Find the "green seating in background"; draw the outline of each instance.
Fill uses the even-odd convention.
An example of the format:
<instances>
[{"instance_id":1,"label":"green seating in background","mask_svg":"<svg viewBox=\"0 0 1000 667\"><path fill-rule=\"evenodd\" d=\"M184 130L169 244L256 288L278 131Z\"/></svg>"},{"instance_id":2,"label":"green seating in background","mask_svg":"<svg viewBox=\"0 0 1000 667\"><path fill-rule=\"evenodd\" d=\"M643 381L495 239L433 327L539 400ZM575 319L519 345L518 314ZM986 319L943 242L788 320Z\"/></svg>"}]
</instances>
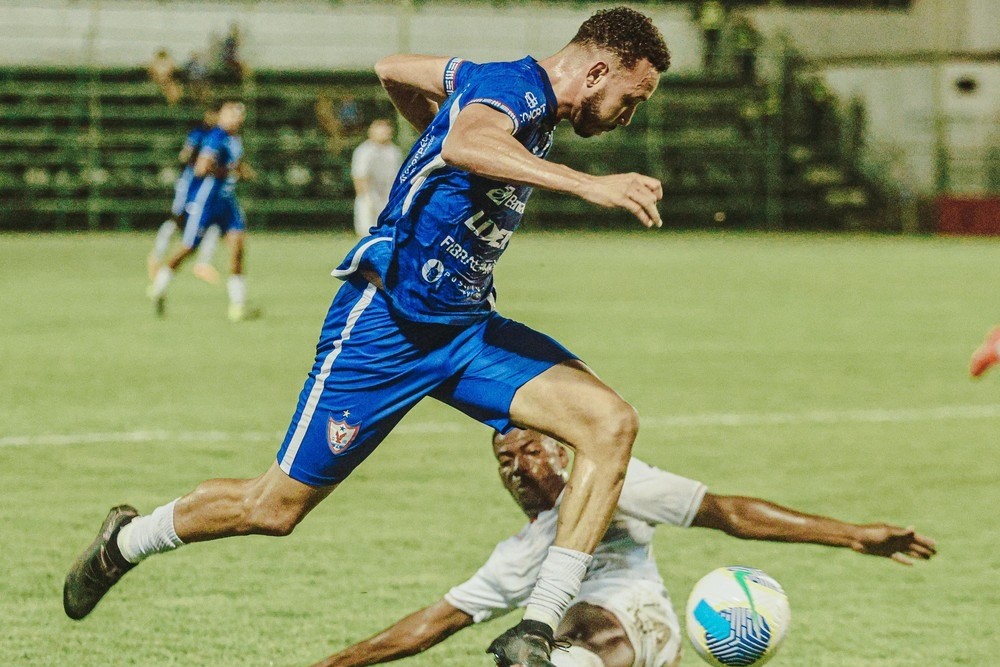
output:
<instances>
[{"instance_id":1,"label":"green seating in background","mask_svg":"<svg viewBox=\"0 0 1000 667\"><path fill-rule=\"evenodd\" d=\"M142 69L0 68L0 225L0 229L124 228L153 226L165 217L172 195L172 176L180 171L176 158L186 132L200 119L202 107L188 99L170 108ZM824 219L817 207L852 206L857 194L830 196L825 187L852 187L849 174L838 180L821 164L796 162L768 145L766 90L762 87L698 77L668 77L656 96L640 108L629 128L586 141L576 137L565 124L558 129L552 159L594 174L639 170L663 180L665 190L664 215L668 226L728 225L759 228L765 224L768 165L782 169L780 192L804 224L838 225L833 216ZM259 71L245 86L217 85L215 97L245 99L249 112L244 138L248 158L260 177L238 186L252 228L349 227L354 196L349 174L351 150L365 138L363 125L333 141L322 132L314 111L319 95L338 101L353 96L365 120L395 115L373 72ZM573 198L538 192L526 219L579 226L581 217L592 225L633 224L625 214L597 210Z\"/></svg>"}]
</instances>

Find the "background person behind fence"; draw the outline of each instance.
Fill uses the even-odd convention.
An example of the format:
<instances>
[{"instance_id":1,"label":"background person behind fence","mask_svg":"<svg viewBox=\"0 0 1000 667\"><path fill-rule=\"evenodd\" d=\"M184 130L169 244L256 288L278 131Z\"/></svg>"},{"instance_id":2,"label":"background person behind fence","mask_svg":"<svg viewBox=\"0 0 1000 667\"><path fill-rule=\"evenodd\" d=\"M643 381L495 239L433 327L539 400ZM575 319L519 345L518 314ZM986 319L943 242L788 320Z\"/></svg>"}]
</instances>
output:
<instances>
[{"instance_id":1,"label":"background person behind fence","mask_svg":"<svg viewBox=\"0 0 1000 667\"><path fill-rule=\"evenodd\" d=\"M354 228L359 237L367 236L371 227L375 225L378 216L387 203L390 191L403 160L401 151L393 142L393 127L387 120L377 119L371 123L368 129L368 139L358 146L352 154L351 175L356 195L354 206Z\"/></svg>"}]
</instances>

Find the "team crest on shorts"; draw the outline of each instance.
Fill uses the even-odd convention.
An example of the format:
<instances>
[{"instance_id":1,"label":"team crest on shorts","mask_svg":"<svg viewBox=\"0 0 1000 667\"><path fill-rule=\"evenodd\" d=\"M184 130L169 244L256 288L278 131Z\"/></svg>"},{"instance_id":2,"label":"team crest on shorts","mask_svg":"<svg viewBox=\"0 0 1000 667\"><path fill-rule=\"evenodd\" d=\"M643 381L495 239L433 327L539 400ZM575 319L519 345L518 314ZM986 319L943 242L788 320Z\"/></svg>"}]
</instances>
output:
<instances>
[{"instance_id":1,"label":"team crest on shorts","mask_svg":"<svg viewBox=\"0 0 1000 667\"><path fill-rule=\"evenodd\" d=\"M338 420L331 416L328 421L327 433L328 437L328 444L331 450L335 454L339 454L345 451L349 447L356 437L360 429L361 423L353 424L348 424L347 419L350 415L350 411L343 411L343 420Z\"/></svg>"}]
</instances>

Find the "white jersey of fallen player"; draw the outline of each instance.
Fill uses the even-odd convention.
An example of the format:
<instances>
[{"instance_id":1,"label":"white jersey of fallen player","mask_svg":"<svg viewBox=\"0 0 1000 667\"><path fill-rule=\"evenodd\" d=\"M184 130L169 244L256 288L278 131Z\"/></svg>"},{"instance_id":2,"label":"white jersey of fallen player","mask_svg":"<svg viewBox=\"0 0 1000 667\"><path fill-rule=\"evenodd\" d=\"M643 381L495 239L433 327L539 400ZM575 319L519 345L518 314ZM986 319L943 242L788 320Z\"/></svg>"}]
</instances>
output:
<instances>
[{"instance_id":1,"label":"white jersey of fallen player","mask_svg":"<svg viewBox=\"0 0 1000 667\"><path fill-rule=\"evenodd\" d=\"M653 555L652 540L656 526L660 524L689 527L708 488L701 483L666 472L633 458L629 464L617 510L606 533L596 549L584 583L615 579L648 583L661 588L663 583ZM471 615L476 623L495 618L526 604L535 584L542 563L556 536L559 501L556 507L542 513L514 536L499 543L485 564L467 581L451 589L444 597L449 604Z\"/></svg>"},{"instance_id":2,"label":"white jersey of fallen player","mask_svg":"<svg viewBox=\"0 0 1000 667\"><path fill-rule=\"evenodd\" d=\"M352 177L356 179L367 179L369 188L369 194L376 216L382 211L388 201L390 193L403 159L400 149L394 144L381 144L370 140L366 140L356 148L352 155L351 172Z\"/></svg>"}]
</instances>

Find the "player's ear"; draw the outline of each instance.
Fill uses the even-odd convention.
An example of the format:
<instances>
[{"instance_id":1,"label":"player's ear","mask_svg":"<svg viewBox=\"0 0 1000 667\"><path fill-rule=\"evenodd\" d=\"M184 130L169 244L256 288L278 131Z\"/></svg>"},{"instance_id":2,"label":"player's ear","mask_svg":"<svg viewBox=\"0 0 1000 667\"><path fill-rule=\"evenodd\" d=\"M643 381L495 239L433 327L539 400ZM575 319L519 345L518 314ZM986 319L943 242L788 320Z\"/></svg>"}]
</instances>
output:
<instances>
[{"instance_id":1,"label":"player's ear","mask_svg":"<svg viewBox=\"0 0 1000 667\"><path fill-rule=\"evenodd\" d=\"M597 61L592 64L588 70L586 82L587 82L587 87L593 87L603 82L604 78L607 76L610 69L609 65L603 61Z\"/></svg>"}]
</instances>

